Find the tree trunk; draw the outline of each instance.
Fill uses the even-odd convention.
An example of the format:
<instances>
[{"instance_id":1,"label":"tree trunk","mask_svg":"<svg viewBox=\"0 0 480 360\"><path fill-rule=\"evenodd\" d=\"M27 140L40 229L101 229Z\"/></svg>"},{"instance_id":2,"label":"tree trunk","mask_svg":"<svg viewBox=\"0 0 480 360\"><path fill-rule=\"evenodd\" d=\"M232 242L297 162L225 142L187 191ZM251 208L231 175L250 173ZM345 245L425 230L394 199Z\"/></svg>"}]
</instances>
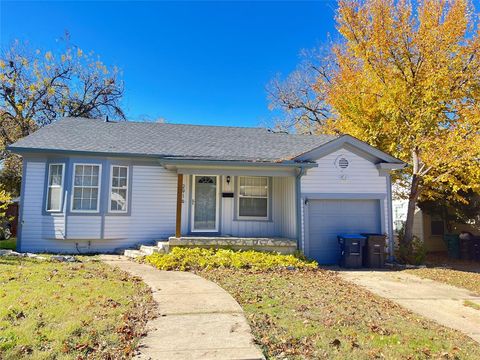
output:
<instances>
[{"instance_id":1,"label":"tree trunk","mask_svg":"<svg viewBox=\"0 0 480 360\"><path fill-rule=\"evenodd\" d=\"M405 245L409 245L413 238L413 228L414 216L419 195L419 191L420 177L415 174L412 176L412 180L410 192L408 204L407 218L405 223L404 236L401 242Z\"/></svg>"}]
</instances>

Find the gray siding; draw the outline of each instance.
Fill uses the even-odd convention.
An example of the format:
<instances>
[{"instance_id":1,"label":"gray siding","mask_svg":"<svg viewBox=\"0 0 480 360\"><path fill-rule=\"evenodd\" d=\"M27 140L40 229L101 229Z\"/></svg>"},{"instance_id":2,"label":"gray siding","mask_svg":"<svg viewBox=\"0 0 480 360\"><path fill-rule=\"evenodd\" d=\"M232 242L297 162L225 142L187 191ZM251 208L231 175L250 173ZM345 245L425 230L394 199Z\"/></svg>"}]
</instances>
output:
<instances>
[{"instance_id":1,"label":"gray siding","mask_svg":"<svg viewBox=\"0 0 480 360\"><path fill-rule=\"evenodd\" d=\"M379 194L384 194L385 198L383 206L383 224L385 224L385 232L389 233L388 209L387 186L387 179L385 175L380 174L375 164L355 153L346 149L340 149L329 154L317 160L318 168L313 168L308 170L306 175L303 176L301 181L302 201L310 194L351 194L353 199L357 193L366 196L371 193L373 198ZM346 170L342 171L335 166L335 162L340 155L344 155L349 161L349 166ZM305 237L305 229L302 225L302 242ZM304 224L304 219L305 209L302 209L302 224Z\"/></svg>"},{"instance_id":2,"label":"gray siding","mask_svg":"<svg viewBox=\"0 0 480 360\"><path fill-rule=\"evenodd\" d=\"M70 214L66 212L47 214L43 211L47 159L26 159L23 212L23 225L21 229L21 251L76 252L104 252L133 246L166 238L174 234L176 209L177 174L157 165L132 165L131 190L129 197L131 204L130 214L115 215L105 214ZM235 198L221 198L220 230L223 235L258 237L280 237L295 238L295 177L273 177L271 183L271 219L267 221L248 221L235 219ZM189 205L191 176L185 175L182 214L182 229L184 234L188 233L190 226ZM234 191L237 178L233 176L230 185L226 183L226 176L221 176L221 191ZM101 192L108 193L108 185L104 182ZM64 211L70 203L63 203ZM106 171L107 165L101 170Z\"/></svg>"},{"instance_id":3,"label":"gray siding","mask_svg":"<svg viewBox=\"0 0 480 360\"><path fill-rule=\"evenodd\" d=\"M21 209L22 213L21 236L21 251L25 251L34 249L38 249L41 244L41 240L44 236L43 227L42 211L43 201L44 176L45 172L45 162L25 161L24 166L26 167L24 171L25 175L23 182L23 196ZM52 233L55 230L51 228Z\"/></svg>"},{"instance_id":4,"label":"gray siding","mask_svg":"<svg viewBox=\"0 0 480 360\"><path fill-rule=\"evenodd\" d=\"M173 235L175 226L176 186L176 174L166 170L159 166L132 166L132 183L130 199L132 203L130 215L70 215L66 216L62 213L47 215L43 215L46 161L38 160L33 161L26 159L23 200L22 208L23 214L23 224L21 228L21 251L77 252L77 247L82 252L107 252L122 248L130 247L143 242L151 242ZM104 184L102 190L107 192L108 188Z\"/></svg>"}]
</instances>

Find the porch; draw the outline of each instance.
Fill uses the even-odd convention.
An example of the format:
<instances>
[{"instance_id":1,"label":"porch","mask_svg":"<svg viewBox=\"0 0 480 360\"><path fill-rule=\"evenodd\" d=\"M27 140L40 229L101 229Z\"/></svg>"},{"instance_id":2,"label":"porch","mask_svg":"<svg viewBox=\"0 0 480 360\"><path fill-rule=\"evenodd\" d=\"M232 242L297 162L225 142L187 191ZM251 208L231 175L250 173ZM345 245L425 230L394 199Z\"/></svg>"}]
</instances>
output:
<instances>
[{"instance_id":1,"label":"porch","mask_svg":"<svg viewBox=\"0 0 480 360\"><path fill-rule=\"evenodd\" d=\"M176 216L175 234L171 239L175 246L181 246L184 242L197 246L258 246L274 249L278 243L280 248L285 247L285 243L297 245L299 236L299 205L297 192L299 191L299 175L302 171L297 164L250 163L235 166L212 161L201 165L178 161L164 164L165 168L176 173L177 179Z\"/></svg>"},{"instance_id":2,"label":"porch","mask_svg":"<svg viewBox=\"0 0 480 360\"><path fill-rule=\"evenodd\" d=\"M295 239L279 238L240 237L218 236L184 236L182 237L171 237L167 240L158 241L156 245L142 245L137 249L127 249L123 251L124 255L131 258L135 258L153 254L154 253L168 253L171 249L176 247L185 248L213 248L217 249L221 248L235 250L253 250L267 252L274 252L284 254L294 254L297 250L297 243Z\"/></svg>"}]
</instances>

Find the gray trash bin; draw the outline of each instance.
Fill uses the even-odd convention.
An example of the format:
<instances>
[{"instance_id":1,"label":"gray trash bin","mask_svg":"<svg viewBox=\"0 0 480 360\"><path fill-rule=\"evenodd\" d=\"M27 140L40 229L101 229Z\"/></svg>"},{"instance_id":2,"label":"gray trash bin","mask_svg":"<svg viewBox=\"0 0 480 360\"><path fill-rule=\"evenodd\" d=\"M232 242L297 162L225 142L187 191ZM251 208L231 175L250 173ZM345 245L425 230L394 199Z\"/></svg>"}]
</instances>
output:
<instances>
[{"instance_id":1,"label":"gray trash bin","mask_svg":"<svg viewBox=\"0 0 480 360\"><path fill-rule=\"evenodd\" d=\"M359 234L339 234L337 237L340 245L341 251L341 255L340 266L348 268L361 268L363 260L363 248L365 245L366 237Z\"/></svg>"}]
</instances>

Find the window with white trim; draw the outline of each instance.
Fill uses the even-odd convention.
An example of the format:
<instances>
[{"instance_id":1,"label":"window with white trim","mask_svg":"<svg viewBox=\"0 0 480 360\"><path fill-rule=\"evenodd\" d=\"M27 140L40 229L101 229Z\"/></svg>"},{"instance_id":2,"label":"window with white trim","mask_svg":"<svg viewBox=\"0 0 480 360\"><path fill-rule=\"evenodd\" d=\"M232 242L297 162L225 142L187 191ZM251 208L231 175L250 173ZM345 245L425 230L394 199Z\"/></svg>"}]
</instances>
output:
<instances>
[{"instance_id":1,"label":"window with white trim","mask_svg":"<svg viewBox=\"0 0 480 360\"><path fill-rule=\"evenodd\" d=\"M239 176L239 183L238 206L238 217L241 218L268 219L269 187L269 181L268 177Z\"/></svg>"},{"instance_id":2,"label":"window with white trim","mask_svg":"<svg viewBox=\"0 0 480 360\"><path fill-rule=\"evenodd\" d=\"M111 169L110 184L110 212L114 212L123 213L127 212L128 194L128 166L122 166L112 165Z\"/></svg>"},{"instance_id":3,"label":"window with white trim","mask_svg":"<svg viewBox=\"0 0 480 360\"><path fill-rule=\"evenodd\" d=\"M72 206L72 212L99 212L99 199L101 172L101 165L97 164L74 164Z\"/></svg>"},{"instance_id":4,"label":"window with white trim","mask_svg":"<svg viewBox=\"0 0 480 360\"><path fill-rule=\"evenodd\" d=\"M49 164L47 196L46 211L61 211L62 207L63 182L64 174L64 164L52 164Z\"/></svg>"}]
</instances>

